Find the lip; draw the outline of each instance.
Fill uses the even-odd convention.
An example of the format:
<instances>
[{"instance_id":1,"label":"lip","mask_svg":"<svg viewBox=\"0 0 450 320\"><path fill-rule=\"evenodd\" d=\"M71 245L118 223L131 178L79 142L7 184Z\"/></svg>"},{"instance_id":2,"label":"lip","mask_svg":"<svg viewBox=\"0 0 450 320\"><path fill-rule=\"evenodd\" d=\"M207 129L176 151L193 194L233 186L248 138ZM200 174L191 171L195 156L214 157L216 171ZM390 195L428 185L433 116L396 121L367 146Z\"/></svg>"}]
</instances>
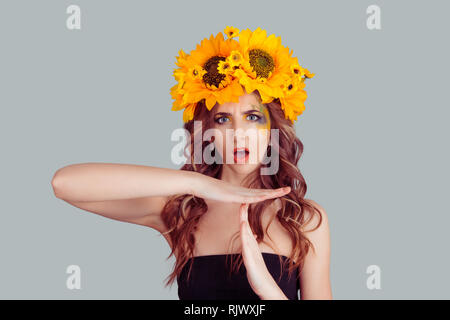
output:
<instances>
[{"instance_id":1,"label":"lip","mask_svg":"<svg viewBox=\"0 0 450 320\"><path fill-rule=\"evenodd\" d=\"M239 150L240 151L244 150L249 153L249 152L248 148L234 148L233 154L234 153L235 153Z\"/></svg>"},{"instance_id":2,"label":"lip","mask_svg":"<svg viewBox=\"0 0 450 320\"><path fill-rule=\"evenodd\" d=\"M248 160L249 156L249 152L248 148L234 148L234 153L233 151L234 157L234 162L237 163L246 163ZM237 151L241 151L244 150L246 151L246 154L244 158L237 158L236 153Z\"/></svg>"}]
</instances>

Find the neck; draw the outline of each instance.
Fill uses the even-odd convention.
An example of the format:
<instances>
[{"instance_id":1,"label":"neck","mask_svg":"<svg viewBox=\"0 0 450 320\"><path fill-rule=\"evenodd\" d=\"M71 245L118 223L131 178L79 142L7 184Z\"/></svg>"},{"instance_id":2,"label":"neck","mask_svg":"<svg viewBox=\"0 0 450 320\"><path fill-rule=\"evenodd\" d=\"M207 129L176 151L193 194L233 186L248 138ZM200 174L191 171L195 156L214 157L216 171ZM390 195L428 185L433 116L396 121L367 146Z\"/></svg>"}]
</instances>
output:
<instances>
[{"instance_id":1,"label":"neck","mask_svg":"<svg viewBox=\"0 0 450 320\"><path fill-rule=\"evenodd\" d=\"M227 165L223 165L222 170L220 177L220 179L229 183L233 185L241 186L241 184L245 178L246 178L247 174L240 173L235 170L234 170Z\"/></svg>"}]
</instances>

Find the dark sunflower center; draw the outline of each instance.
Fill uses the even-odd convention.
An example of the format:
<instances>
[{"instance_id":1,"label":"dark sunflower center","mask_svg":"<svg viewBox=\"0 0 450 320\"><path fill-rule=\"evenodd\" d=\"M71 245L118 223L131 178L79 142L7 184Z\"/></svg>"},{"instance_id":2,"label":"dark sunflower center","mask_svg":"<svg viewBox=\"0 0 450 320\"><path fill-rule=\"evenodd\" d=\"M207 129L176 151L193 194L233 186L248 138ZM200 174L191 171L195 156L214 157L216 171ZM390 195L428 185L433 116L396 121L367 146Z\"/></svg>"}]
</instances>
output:
<instances>
[{"instance_id":1,"label":"dark sunflower center","mask_svg":"<svg viewBox=\"0 0 450 320\"><path fill-rule=\"evenodd\" d=\"M218 66L219 61L225 61L226 59L225 57L215 56L213 57L212 57L205 63L203 67L206 72L203 76L203 81L208 84L211 85L215 85L217 88L221 82L225 77L225 75L218 72L217 68Z\"/></svg>"},{"instance_id":2,"label":"dark sunflower center","mask_svg":"<svg viewBox=\"0 0 450 320\"><path fill-rule=\"evenodd\" d=\"M266 52L260 49L253 49L249 51L249 62L253 69L256 73L258 77L262 77L266 78L270 75L268 74L273 71L275 67L274 61L272 57Z\"/></svg>"}]
</instances>

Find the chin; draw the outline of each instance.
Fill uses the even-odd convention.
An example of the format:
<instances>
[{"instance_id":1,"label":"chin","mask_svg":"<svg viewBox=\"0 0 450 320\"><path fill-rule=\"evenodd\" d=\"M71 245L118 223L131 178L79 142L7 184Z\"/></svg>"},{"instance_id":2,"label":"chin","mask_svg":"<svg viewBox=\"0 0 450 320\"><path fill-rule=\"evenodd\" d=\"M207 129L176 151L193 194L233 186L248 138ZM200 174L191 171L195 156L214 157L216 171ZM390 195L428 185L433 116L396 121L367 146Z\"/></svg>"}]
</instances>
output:
<instances>
[{"instance_id":1,"label":"chin","mask_svg":"<svg viewBox=\"0 0 450 320\"><path fill-rule=\"evenodd\" d=\"M227 164L232 170L240 174L249 174L260 167L260 164L256 164L242 163L243 164L237 163L233 163L235 164Z\"/></svg>"}]
</instances>

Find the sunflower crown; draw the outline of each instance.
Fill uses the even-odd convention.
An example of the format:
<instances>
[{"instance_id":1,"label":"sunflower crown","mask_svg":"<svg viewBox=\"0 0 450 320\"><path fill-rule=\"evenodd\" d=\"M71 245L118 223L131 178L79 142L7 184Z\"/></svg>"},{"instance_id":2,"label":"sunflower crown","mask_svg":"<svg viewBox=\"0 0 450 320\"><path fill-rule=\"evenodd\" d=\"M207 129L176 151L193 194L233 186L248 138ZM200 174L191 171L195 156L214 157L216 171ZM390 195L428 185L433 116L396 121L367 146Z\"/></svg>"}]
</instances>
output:
<instances>
[{"instance_id":1,"label":"sunflower crown","mask_svg":"<svg viewBox=\"0 0 450 320\"><path fill-rule=\"evenodd\" d=\"M176 68L173 73L177 84L171 88L171 95L174 100L172 110L177 111L183 109L183 121L187 122L193 119L195 108L198 102L204 100L207 108L211 110L216 103L239 102L239 97L245 94L244 89L248 94L258 89L263 103L268 103L278 98L286 118L295 121L304 110L304 102L307 97L304 80L315 75L300 65L297 58L292 56L293 52L281 44L281 38L274 35L267 36L266 31L258 28L254 32L248 29L241 31L236 28L227 26L223 31L227 36L226 40L221 32L215 36L211 35L209 39L205 38L188 55L181 49L177 57Z\"/></svg>"}]
</instances>

